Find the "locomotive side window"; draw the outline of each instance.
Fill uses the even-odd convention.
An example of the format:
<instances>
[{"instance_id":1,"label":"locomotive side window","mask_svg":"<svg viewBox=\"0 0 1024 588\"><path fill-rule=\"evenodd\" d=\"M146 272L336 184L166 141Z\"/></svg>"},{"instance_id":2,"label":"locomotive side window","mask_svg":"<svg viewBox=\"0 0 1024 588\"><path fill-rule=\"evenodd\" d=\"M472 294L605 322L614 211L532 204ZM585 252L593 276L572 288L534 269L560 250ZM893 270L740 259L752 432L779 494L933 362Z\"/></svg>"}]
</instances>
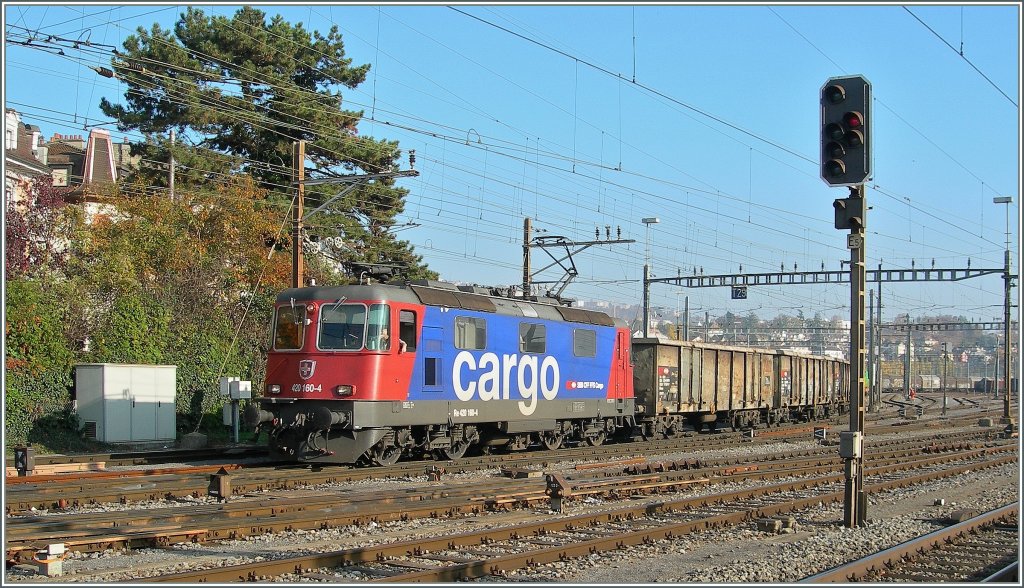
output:
<instances>
[{"instance_id":1,"label":"locomotive side window","mask_svg":"<svg viewBox=\"0 0 1024 588\"><path fill-rule=\"evenodd\" d=\"M406 351L415 351L417 346L416 337L417 330L416 321L416 313L412 311L403 310L399 312L399 337L406 345Z\"/></svg>"},{"instance_id":2,"label":"locomotive side window","mask_svg":"<svg viewBox=\"0 0 1024 588\"><path fill-rule=\"evenodd\" d=\"M424 385L432 387L440 385L440 359L431 357L432 358L426 358L424 365Z\"/></svg>"},{"instance_id":3,"label":"locomotive side window","mask_svg":"<svg viewBox=\"0 0 1024 588\"><path fill-rule=\"evenodd\" d=\"M595 330L587 329L573 329L573 352L576 357L596 357L597 351L597 334Z\"/></svg>"},{"instance_id":4,"label":"locomotive side window","mask_svg":"<svg viewBox=\"0 0 1024 588\"><path fill-rule=\"evenodd\" d=\"M457 349L470 350L481 350L486 348L486 320L482 318L460 316L455 317L455 346Z\"/></svg>"},{"instance_id":5,"label":"locomotive side window","mask_svg":"<svg viewBox=\"0 0 1024 588\"><path fill-rule=\"evenodd\" d=\"M367 323L367 333L366 348L370 350L387 350L391 348L390 307L385 304L374 304L369 306L369 319Z\"/></svg>"},{"instance_id":6,"label":"locomotive side window","mask_svg":"<svg viewBox=\"0 0 1024 588\"><path fill-rule=\"evenodd\" d=\"M274 349L279 350L297 350L301 348L303 340L306 321L306 309L304 305L278 307L274 333Z\"/></svg>"},{"instance_id":7,"label":"locomotive side window","mask_svg":"<svg viewBox=\"0 0 1024 588\"><path fill-rule=\"evenodd\" d=\"M367 311L366 306L359 304L325 305L321 313L318 348L329 350L360 350L363 346L363 342Z\"/></svg>"},{"instance_id":8,"label":"locomotive side window","mask_svg":"<svg viewBox=\"0 0 1024 588\"><path fill-rule=\"evenodd\" d=\"M520 323L519 328L520 353L528 353L543 354L546 350L546 329L544 324Z\"/></svg>"}]
</instances>

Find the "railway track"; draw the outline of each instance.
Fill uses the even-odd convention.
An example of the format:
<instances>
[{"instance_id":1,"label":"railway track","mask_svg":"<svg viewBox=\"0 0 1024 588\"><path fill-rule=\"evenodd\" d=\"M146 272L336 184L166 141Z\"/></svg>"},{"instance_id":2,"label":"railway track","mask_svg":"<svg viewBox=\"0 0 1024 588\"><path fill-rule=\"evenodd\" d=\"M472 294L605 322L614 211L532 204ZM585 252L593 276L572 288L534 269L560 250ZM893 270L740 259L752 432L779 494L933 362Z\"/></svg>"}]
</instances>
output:
<instances>
[{"instance_id":1,"label":"railway track","mask_svg":"<svg viewBox=\"0 0 1024 588\"><path fill-rule=\"evenodd\" d=\"M751 438L739 433L685 436L653 443L625 443L603 446L482 456L443 462L421 461L402 462L388 467L359 467L343 466L313 467L292 464L261 467L245 467L229 464L196 467L88 472L65 476L29 476L6 479L5 512L9 515L30 513L37 510L76 508L105 503L129 503L139 501L171 500L209 495L212 475L227 475L233 494L295 489L306 486L384 478L419 477L430 469L442 468L448 473L464 473L504 467L513 468L542 467L551 461L582 460L611 460L657 453L708 451L736 446L740 442L755 444L777 443L788 440L806 440L816 425L805 425L791 428L774 430ZM979 431L938 438L943 443L984 438L985 432ZM930 425L911 421L910 428L923 429ZM836 450L824 447L822 453Z\"/></svg>"},{"instance_id":2,"label":"railway track","mask_svg":"<svg viewBox=\"0 0 1024 588\"><path fill-rule=\"evenodd\" d=\"M858 582L973 582L986 581L1015 582L1020 579L1017 571L1019 539L1019 504L1011 504L988 512L978 514L950 526L911 540L889 549L805 579L809 583Z\"/></svg>"},{"instance_id":3,"label":"railway track","mask_svg":"<svg viewBox=\"0 0 1024 588\"><path fill-rule=\"evenodd\" d=\"M23 561L44 544L67 540L71 550L88 551L170 545L182 541L200 543L304 529L336 528L340 525L366 525L417 518L441 518L493 511L514 511L552 502L553 494L543 479L498 479L483 485L477 477L472 491L447 485L451 473L493 468L547 470L550 462L569 458L573 450L477 457L457 462L408 462L389 468L354 468L356 479L391 478L402 488L392 493L379 491L357 500L349 483L344 491L322 492L315 480L338 481L339 469L239 468L230 472L240 480L254 473L255 496L242 496L246 484L240 484L228 502L198 505L190 499L177 508L135 508L122 514L108 512L7 518L8 562ZM608 499L670 492L717 483L757 478L767 481L803 475L842 472L835 447L825 446L787 453L757 462L734 459L670 462L647 461L636 457L640 447L651 449L649 444L637 444L637 450L621 445L584 449L586 459L612 459L618 462L581 463L565 480L566 500ZM872 468L926 459L942 461L941 453L980 449L983 443L997 444L995 431L976 428L953 434L928 434L916 438L869 442L866 447ZM665 451L700 452L715 448L792 440L806 441L814 424L795 430L772 430L783 435L778 438L725 433L664 440ZM272 481L284 476L288 498L261 496L260 475ZM884 430L900 422L900 433L934 428L937 422L901 421L871 425ZM430 489L415 482L430 468L440 465L450 467ZM116 483L142 486L155 481L154 475L132 471ZM16 484L8 480L8 510L11 505L11 489L30 488L32 481L21 477ZM209 473L196 477L201 488L209 487ZM975 424L979 415L975 412L958 420ZM41 525L35 533L27 532L34 518ZM307 472L310 480L296 480L296 472ZM180 474L162 473L157 477L181 478ZM308 572L308 580L326 572ZM58 484L58 480L47 480L43 487ZM958 419L954 417L940 421L945 425ZM154 495L152 486L143 492Z\"/></svg>"},{"instance_id":4,"label":"railway track","mask_svg":"<svg viewBox=\"0 0 1024 588\"><path fill-rule=\"evenodd\" d=\"M823 474L841 470L842 462L837 456L824 456L812 450L775 455L755 461L724 459L701 462L649 462L630 464L616 472L598 471L582 470L551 480L533 478L475 481L470 485L455 483L368 493L355 491L304 491L285 497L246 498L235 502L150 509L7 519L6 554L7 561L27 561L48 544L60 542L69 550L87 552L126 548L157 547L183 542L202 543L298 529L317 529L421 518L453 517L479 512L530 507L539 503L551 503L554 509L564 500L579 500L588 497L621 497L675 491L686 486L754 479L775 480L791 475ZM926 456L919 447L868 452L868 458L875 468L908 462ZM963 451L970 448L960 443L930 447L927 454Z\"/></svg>"},{"instance_id":5,"label":"railway track","mask_svg":"<svg viewBox=\"0 0 1024 588\"><path fill-rule=\"evenodd\" d=\"M791 480L708 496L675 498L615 508L597 513L561 517L434 538L425 538L223 567L142 578L146 581L182 583L285 580L421 582L462 580L490 576L500 576L512 570L603 552L733 525L756 519L779 517L809 507L843 500L843 474L796 476ZM867 469L866 488L869 494L1017 461L1012 447L1007 452L986 450L930 457Z\"/></svg>"},{"instance_id":6,"label":"railway track","mask_svg":"<svg viewBox=\"0 0 1024 588\"><path fill-rule=\"evenodd\" d=\"M268 457L268 448L262 444L251 446L213 447L198 449L179 449L145 450L74 454L51 454L35 455L33 459L37 466L55 466L73 464L92 464L107 467L125 467L201 461L213 461L229 464L234 460L263 458ZM968 397L953 397L950 399L958 404L957 409L967 408L983 411L974 413L969 416L950 416L951 421L976 419L980 416L997 416L1001 414L1000 410L988 410L977 401ZM814 428L831 424L825 422L782 426L770 429L763 428L756 430L756 436L768 438L775 436L786 436L799 431L810 431ZM882 403L898 408L921 405L901 400L899 395L892 395ZM867 414L868 422L878 422L894 415L877 412ZM846 421L845 416L831 421L832 425ZM745 434L721 432L717 435L736 436ZM74 471L66 475L75 475Z\"/></svg>"},{"instance_id":7,"label":"railway track","mask_svg":"<svg viewBox=\"0 0 1024 588\"><path fill-rule=\"evenodd\" d=\"M87 472L56 476L30 476L7 479L5 511L10 515L33 510L72 508L102 503L121 503L207 496L211 476L223 468L230 474L232 490L236 494L291 489L303 486L393 477L421 476L427 468L443 467L448 473L462 473L502 467L523 467L555 461L579 459L609 460L652 452L691 451L697 449L712 450L733 446L744 437L739 433L723 433L714 435L688 435L652 443L625 443L596 447L567 448L554 451L536 451L463 458L447 462L427 461L409 461L383 467L358 467L339 465L313 467L301 464L274 465L246 467L228 463L209 466ZM774 430L750 442L765 443L808 437L813 427L802 425Z\"/></svg>"},{"instance_id":8,"label":"railway track","mask_svg":"<svg viewBox=\"0 0 1024 588\"><path fill-rule=\"evenodd\" d=\"M268 455L268 449L263 446L238 446L234 447L214 447L199 449L173 449L72 454L53 454L33 455L35 466L51 466L71 464L102 464L106 467L117 467L151 465L181 462L219 460L227 461L245 458L262 458Z\"/></svg>"}]
</instances>

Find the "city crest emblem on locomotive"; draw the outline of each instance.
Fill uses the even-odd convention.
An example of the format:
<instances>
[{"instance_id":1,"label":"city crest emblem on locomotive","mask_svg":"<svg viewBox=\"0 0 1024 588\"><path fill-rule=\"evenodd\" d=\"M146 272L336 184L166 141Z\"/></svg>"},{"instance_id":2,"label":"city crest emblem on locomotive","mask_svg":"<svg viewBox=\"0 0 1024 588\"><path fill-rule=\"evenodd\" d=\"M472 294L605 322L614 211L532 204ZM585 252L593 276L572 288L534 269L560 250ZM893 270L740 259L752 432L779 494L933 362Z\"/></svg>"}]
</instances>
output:
<instances>
[{"instance_id":1,"label":"city crest emblem on locomotive","mask_svg":"<svg viewBox=\"0 0 1024 588\"><path fill-rule=\"evenodd\" d=\"M316 360L303 360L299 362L299 375L303 380L307 380L311 378L314 374L316 366Z\"/></svg>"}]
</instances>

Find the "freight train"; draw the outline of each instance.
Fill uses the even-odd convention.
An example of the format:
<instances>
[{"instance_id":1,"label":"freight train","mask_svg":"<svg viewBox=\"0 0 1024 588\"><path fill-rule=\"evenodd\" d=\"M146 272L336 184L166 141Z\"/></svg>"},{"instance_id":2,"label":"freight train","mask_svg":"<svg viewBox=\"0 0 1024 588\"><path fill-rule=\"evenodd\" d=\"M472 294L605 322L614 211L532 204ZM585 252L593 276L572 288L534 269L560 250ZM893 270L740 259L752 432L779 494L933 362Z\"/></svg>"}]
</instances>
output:
<instances>
[{"instance_id":1,"label":"freight train","mask_svg":"<svg viewBox=\"0 0 1024 588\"><path fill-rule=\"evenodd\" d=\"M848 362L787 352L632 337L626 322L603 313L560 305L555 300L511 298L495 290L430 281L408 283L295 288L282 291L276 299L264 394L245 409L246 425L267 433L273 455L301 462L391 464L404 456L456 459L472 451L520 450L535 446L553 449L566 445L599 445L609 440L664 437L721 425L738 428L817 418L845 412L849 399Z\"/></svg>"}]
</instances>

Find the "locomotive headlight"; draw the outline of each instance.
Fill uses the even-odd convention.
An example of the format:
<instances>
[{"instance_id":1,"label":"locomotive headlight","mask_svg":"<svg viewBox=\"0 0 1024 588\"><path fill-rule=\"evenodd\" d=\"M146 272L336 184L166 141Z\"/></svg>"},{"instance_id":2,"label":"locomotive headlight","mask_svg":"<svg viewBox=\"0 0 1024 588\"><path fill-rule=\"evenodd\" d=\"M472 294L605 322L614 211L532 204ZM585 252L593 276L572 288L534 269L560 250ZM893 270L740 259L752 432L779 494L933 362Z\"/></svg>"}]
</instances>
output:
<instances>
[{"instance_id":1,"label":"locomotive headlight","mask_svg":"<svg viewBox=\"0 0 1024 588\"><path fill-rule=\"evenodd\" d=\"M281 386L277 384L270 384L272 385L268 385L267 389L270 394L280 394L281 392Z\"/></svg>"},{"instance_id":2,"label":"locomotive headlight","mask_svg":"<svg viewBox=\"0 0 1024 588\"><path fill-rule=\"evenodd\" d=\"M354 393L354 386L350 385L338 385L334 390L335 395L341 397L352 396Z\"/></svg>"}]
</instances>

